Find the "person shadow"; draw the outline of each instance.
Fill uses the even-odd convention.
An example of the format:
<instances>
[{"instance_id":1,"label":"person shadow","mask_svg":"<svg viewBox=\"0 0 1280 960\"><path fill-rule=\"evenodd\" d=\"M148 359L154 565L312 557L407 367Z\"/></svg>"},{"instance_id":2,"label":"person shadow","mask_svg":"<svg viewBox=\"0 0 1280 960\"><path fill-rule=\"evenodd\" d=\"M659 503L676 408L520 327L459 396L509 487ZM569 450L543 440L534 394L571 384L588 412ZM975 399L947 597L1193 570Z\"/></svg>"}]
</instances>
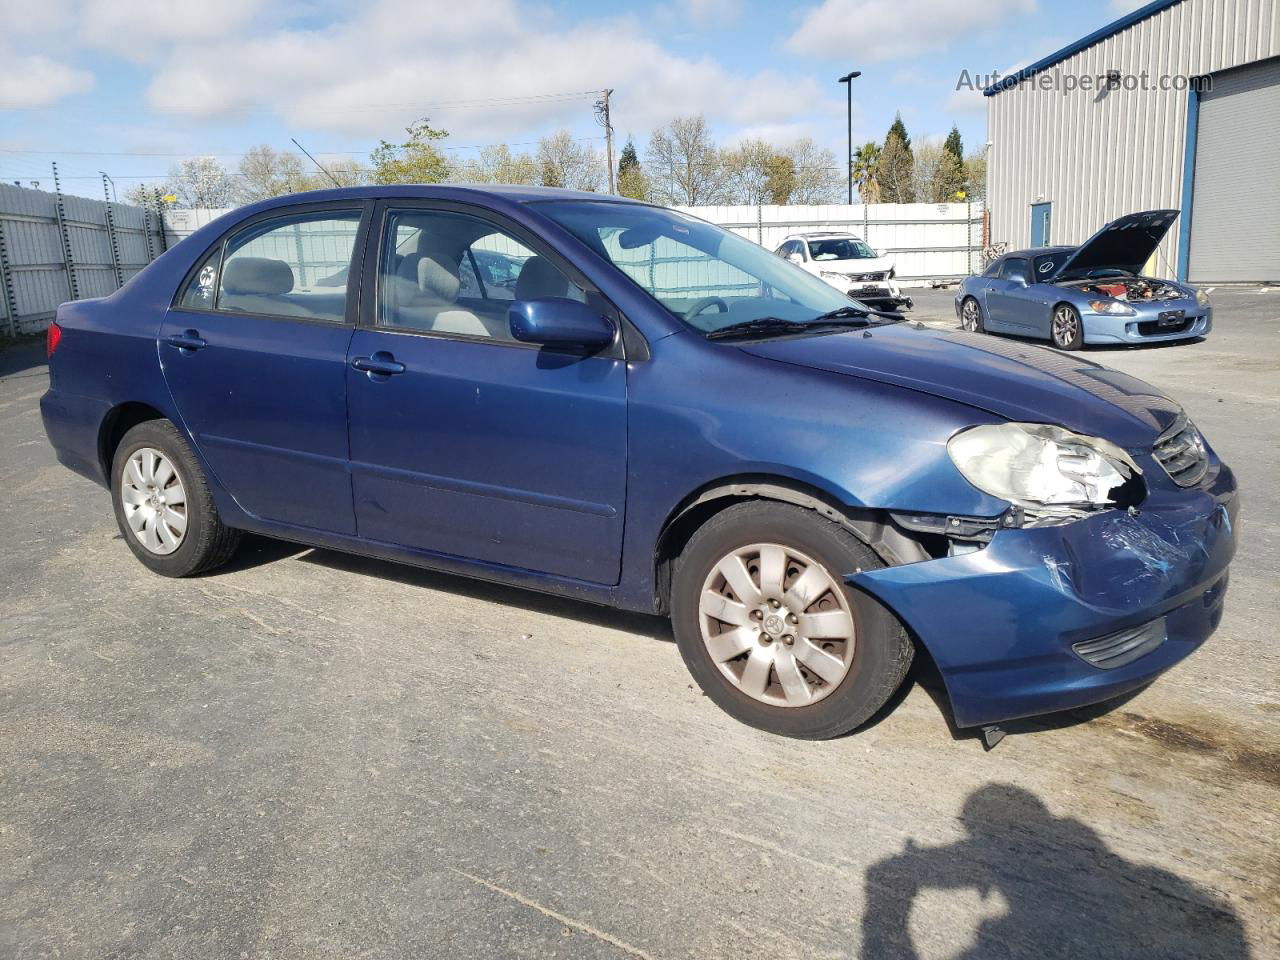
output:
<instances>
[{"instance_id":1,"label":"person shadow","mask_svg":"<svg viewBox=\"0 0 1280 960\"><path fill-rule=\"evenodd\" d=\"M1036 795L1015 785L988 784L972 792L964 802L960 819L968 836L947 846L925 847L908 840L905 851L874 864L866 873L861 957L867 960L937 956L966 960L1075 958L1165 960L1233 960L1250 957L1241 921L1229 904L1168 871L1133 863L1111 851L1095 831L1077 819L1053 816ZM976 926L949 900L958 892L980 901ZM910 914L918 899L924 901L915 925ZM930 947L925 954L918 952L913 932Z\"/></svg>"}]
</instances>

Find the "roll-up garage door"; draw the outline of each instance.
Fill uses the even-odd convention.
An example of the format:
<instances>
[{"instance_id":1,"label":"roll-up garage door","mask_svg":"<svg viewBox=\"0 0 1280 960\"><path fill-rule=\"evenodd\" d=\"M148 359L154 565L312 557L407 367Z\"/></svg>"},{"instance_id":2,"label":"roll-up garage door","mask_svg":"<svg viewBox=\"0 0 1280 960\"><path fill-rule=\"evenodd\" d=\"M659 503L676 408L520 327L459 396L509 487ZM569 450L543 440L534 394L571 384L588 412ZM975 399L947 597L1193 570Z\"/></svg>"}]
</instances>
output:
<instances>
[{"instance_id":1,"label":"roll-up garage door","mask_svg":"<svg viewBox=\"0 0 1280 960\"><path fill-rule=\"evenodd\" d=\"M1212 90L1201 92L1197 128L1188 268L1188 279L1194 282L1280 281L1280 57L1213 75Z\"/></svg>"}]
</instances>

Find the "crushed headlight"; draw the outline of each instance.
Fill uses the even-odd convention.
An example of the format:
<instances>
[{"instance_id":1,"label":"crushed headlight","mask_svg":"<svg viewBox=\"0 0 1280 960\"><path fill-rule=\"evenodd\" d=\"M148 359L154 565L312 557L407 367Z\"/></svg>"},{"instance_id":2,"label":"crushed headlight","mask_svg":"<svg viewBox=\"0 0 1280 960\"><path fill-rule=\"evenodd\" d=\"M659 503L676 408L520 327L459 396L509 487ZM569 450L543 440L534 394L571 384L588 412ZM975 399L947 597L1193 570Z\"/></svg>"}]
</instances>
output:
<instances>
[{"instance_id":1,"label":"crushed headlight","mask_svg":"<svg viewBox=\"0 0 1280 960\"><path fill-rule=\"evenodd\" d=\"M1197 289L1195 292L1195 297L1197 304L1201 307L1208 307L1210 304L1210 298L1203 290Z\"/></svg>"},{"instance_id":2,"label":"crushed headlight","mask_svg":"<svg viewBox=\"0 0 1280 960\"><path fill-rule=\"evenodd\" d=\"M963 476L977 488L993 496L1027 508L1115 506L1119 489L1142 472L1126 451L1106 439L1084 436L1054 425L1010 422L1005 424L976 426L959 432L948 441L948 453Z\"/></svg>"},{"instance_id":3,"label":"crushed headlight","mask_svg":"<svg viewBox=\"0 0 1280 960\"><path fill-rule=\"evenodd\" d=\"M1133 316L1137 313L1133 308L1118 300L1109 299L1088 301L1088 306L1095 313L1119 316Z\"/></svg>"},{"instance_id":4,"label":"crushed headlight","mask_svg":"<svg viewBox=\"0 0 1280 960\"><path fill-rule=\"evenodd\" d=\"M849 278L844 274L830 271L820 271L820 277L830 280L843 281L848 281Z\"/></svg>"}]
</instances>

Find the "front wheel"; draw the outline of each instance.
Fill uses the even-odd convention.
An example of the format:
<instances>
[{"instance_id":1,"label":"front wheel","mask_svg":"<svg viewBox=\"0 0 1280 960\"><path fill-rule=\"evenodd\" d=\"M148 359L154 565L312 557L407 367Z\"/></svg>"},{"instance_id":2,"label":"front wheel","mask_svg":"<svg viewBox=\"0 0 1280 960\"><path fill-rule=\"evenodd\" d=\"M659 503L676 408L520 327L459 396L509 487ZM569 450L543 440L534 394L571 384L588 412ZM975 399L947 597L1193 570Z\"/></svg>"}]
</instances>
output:
<instances>
[{"instance_id":1,"label":"front wheel","mask_svg":"<svg viewBox=\"0 0 1280 960\"><path fill-rule=\"evenodd\" d=\"M1053 310L1051 325L1051 334L1054 345L1063 350L1077 350L1083 345L1083 329L1081 319L1077 310L1069 304L1060 304Z\"/></svg>"},{"instance_id":2,"label":"front wheel","mask_svg":"<svg viewBox=\"0 0 1280 960\"><path fill-rule=\"evenodd\" d=\"M985 329L981 306L974 297L967 297L961 305L961 322L964 330L975 333L984 333Z\"/></svg>"},{"instance_id":3,"label":"front wheel","mask_svg":"<svg viewBox=\"0 0 1280 960\"><path fill-rule=\"evenodd\" d=\"M777 734L804 739L825 739L847 733L867 721L899 687L912 660L913 647L901 624L884 606L842 582L845 575L884 566L877 556L846 529L804 508L780 503L753 501L734 505L716 515L694 534L677 563L672 588L672 624L681 654L692 675L711 700L739 721Z\"/></svg>"}]
</instances>

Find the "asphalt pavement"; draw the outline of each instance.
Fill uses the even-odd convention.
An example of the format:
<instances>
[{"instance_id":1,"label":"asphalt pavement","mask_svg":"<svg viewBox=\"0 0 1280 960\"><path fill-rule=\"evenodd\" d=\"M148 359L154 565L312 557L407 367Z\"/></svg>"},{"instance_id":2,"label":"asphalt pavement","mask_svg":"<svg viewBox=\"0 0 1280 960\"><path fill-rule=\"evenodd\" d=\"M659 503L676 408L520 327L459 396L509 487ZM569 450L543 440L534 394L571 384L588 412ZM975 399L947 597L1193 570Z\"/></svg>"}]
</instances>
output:
<instances>
[{"instance_id":1,"label":"asphalt pavement","mask_svg":"<svg viewBox=\"0 0 1280 960\"><path fill-rule=\"evenodd\" d=\"M805 957L1280 958L1280 698L1278 678L1280 291L1216 290L1217 328L1205 342L1156 348L1089 350L1090 357L1153 381L1179 399L1237 473L1245 494L1240 543L1221 629L1202 649L1134 698L1094 710L1017 725L993 752L951 725L944 703L915 681L877 723L826 744L784 740L736 724L692 685L663 621L365 559L250 539L229 569L181 582L149 575L118 538L107 493L55 464L36 407L47 382L38 345L0 348L0 957L353 958L357 957L770 958ZM915 317L932 325L955 325L949 292L919 292Z\"/></svg>"}]
</instances>

